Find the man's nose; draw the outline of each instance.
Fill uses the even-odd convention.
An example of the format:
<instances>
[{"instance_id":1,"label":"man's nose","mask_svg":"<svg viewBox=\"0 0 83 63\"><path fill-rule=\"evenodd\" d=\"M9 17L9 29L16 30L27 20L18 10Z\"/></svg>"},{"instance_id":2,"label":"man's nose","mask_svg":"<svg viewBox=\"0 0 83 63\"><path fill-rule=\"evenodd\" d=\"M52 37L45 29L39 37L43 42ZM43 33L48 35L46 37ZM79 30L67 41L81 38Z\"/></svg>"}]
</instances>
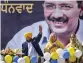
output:
<instances>
[{"instance_id":1,"label":"man's nose","mask_svg":"<svg viewBox=\"0 0 83 63\"><path fill-rule=\"evenodd\" d=\"M61 10L59 9L55 9L52 13L51 17L53 17L58 18L63 16L63 14Z\"/></svg>"}]
</instances>

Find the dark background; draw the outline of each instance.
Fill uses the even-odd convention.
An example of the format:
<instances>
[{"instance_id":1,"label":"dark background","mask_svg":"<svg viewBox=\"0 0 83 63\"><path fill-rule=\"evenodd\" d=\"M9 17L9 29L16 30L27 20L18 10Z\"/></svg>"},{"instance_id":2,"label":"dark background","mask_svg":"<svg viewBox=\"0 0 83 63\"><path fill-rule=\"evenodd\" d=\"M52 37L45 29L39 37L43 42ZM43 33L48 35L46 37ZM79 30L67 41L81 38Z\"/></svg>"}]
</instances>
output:
<instances>
[{"instance_id":1,"label":"dark background","mask_svg":"<svg viewBox=\"0 0 83 63\"><path fill-rule=\"evenodd\" d=\"M11 40L14 35L20 30L25 27L34 23L35 22L42 20L44 20L43 12L43 8L42 5L43 1L32 1L34 2L30 1L10 1L7 3L19 3L17 4L22 3L28 3L26 4L31 3L33 3L33 7L32 11L34 12L30 13L29 13L26 11L24 10L20 15L18 12L12 13L7 13L1 12L1 49L5 48L6 45L9 40ZM3 0L2 3L4 3Z\"/></svg>"}]
</instances>

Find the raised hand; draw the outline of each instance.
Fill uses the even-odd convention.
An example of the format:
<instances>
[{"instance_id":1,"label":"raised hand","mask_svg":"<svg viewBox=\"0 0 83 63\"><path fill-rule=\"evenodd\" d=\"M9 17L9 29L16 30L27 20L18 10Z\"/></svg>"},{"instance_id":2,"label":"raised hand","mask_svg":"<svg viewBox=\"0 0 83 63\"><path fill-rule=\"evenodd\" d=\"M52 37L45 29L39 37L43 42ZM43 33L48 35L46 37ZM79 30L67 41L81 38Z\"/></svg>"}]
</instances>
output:
<instances>
[{"instance_id":1,"label":"raised hand","mask_svg":"<svg viewBox=\"0 0 83 63\"><path fill-rule=\"evenodd\" d=\"M39 32L42 32L42 27L43 26L39 25Z\"/></svg>"}]
</instances>

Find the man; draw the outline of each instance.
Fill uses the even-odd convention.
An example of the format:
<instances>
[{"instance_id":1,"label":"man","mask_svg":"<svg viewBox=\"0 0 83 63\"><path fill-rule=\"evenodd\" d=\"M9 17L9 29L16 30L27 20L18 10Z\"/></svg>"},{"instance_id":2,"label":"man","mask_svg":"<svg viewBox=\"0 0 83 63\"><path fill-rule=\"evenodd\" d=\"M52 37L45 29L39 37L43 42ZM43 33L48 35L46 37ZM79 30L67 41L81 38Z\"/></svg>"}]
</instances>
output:
<instances>
[{"instance_id":1,"label":"man","mask_svg":"<svg viewBox=\"0 0 83 63\"><path fill-rule=\"evenodd\" d=\"M68 43L69 38L68 40L69 36L70 38L71 33L75 32L73 33L78 33L77 30L79 26L79 21L78 20L81 9L82 8L78 7L78 5L76 1L64 1L66 2L62 1L56 1L58 2L48 1L50 2L45 2L44 5L44 13L46 21L48 25L51 30L51 32L53 32L57 34L57 39L62 42L65 44L63 45L67 45Z\"/></svg>"},{"instance_id":2,"label":"man","mask_svg":"<svg viewBox=\"0 0 83 63\"><path fill-rule=\"evenodd\" d=\"M29 32L24 33L24 38L25 36L26 40L22 45L22 51L24 54L24 55L32 57L30 56L37 56L37 52L39 56L43 56L43 54L39 45L39 42L42 36L42 28L39 24L39 35L38 33L37 37L32 38L32 34L33 33Z\"/></svg>"},{"instance_id":3,"label":"man","mask_svg":"<svg viewBox=\"0 0 83 63\"><path fill-rule=\"evenodd\" d=\"M83 21L79 19L80 12L82 11L81 7L81 3L79 0L79 2L75 0L76 1L65 1L67 0L62 1L58 1L54 0L56 1L45 0L44 5L43 3L44 12L45 20L47 21L42 21L35 23L30 26L25 27L25 28L20 31L11 39L7 45L7 47L16 48L22 48L21 46L22 44L25 40L23 36L24 33L27 32L32 32L34 38L38 32L38 30L37 30L39 25L42 25L43 30L42 32L43 34L41 39L39 43L40 46L43 52L44 52L44 48L48 39L49 36L52 32L56 34L57 38L57 40L58 40L64 44L66 46L68 43L71 33L75 33L77 38L81 44L82 41L83 43L83 28L82 24L83 26Z\"/></svg>"}]
</instances>

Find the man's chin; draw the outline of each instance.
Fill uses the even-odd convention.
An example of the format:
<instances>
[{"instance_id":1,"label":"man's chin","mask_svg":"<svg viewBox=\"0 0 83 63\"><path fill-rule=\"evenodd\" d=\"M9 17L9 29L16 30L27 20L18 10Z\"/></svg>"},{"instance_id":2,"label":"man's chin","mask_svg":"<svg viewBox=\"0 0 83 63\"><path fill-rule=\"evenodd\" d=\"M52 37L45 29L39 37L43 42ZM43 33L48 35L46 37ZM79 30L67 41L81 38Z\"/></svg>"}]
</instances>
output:
<instances>
[{"instance_id":1,"label":"man's chin","mask_svg":"<svg viewBox=\"0 0 83 63\"><path fill-rule=\"evenodd\" d=\"M67 28L63 28L61 29L53 29L53 32L57 34L63 34L67 32Z\"/></svg>"}]
</instances>

